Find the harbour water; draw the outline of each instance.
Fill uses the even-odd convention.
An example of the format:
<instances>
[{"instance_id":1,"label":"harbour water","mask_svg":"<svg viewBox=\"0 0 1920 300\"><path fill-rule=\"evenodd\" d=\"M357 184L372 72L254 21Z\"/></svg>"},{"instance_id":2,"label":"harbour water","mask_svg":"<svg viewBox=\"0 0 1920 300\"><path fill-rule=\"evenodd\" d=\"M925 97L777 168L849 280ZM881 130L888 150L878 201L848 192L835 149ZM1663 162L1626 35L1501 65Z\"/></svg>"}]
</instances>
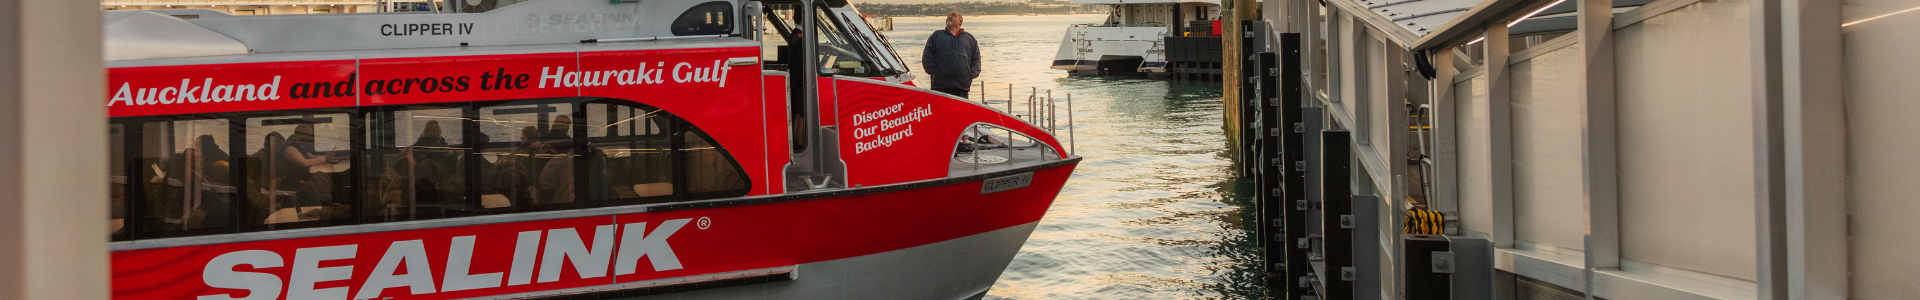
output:
<instances>
[{"instance_id":1,"label":"harbour water","mask_svg":"<svg viewBox=\"0 0 1920 300\"><path fill-rule=\"evenodd\" d=\"M987 296L991 299L1264 299L1263 285L1253 233L1252 182L1232 177L1222 123L1219 82L1174 82L1134 76L1067 76L1065 71L1048 69L1068 25L1102 21L1105 14L1025 16L971 16L963 24L980 42L986 98L1006 99L1008 83L1016 86L1015 97L1025 98L1029 87L1053 91L1058 99L1072 93L1078 155L1086 157L1028 241ZM942 17L903 17L894 19L894 30L885 32L896 51L913 67L920 85L929 83L918 62L927 35L944 26ZM983 90L975 86L975 100Z\"/></svg>"}]
</instances>

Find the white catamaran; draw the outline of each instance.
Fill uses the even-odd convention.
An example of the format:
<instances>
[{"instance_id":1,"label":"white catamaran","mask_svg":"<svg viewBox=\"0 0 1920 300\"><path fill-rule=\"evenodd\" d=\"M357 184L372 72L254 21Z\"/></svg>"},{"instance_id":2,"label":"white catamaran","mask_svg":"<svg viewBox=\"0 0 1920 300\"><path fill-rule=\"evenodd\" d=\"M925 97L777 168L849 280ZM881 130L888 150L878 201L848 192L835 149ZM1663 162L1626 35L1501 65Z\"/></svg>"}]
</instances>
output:
<instances>
[{"instance_id":1,"label":"white catamaran","mask_svg":"<svg viewBox=\"0 0 1920 300\"><path fill-rule=\"evenodd\" d=\"M1099 24L1077 24L1067 30L1052 65L1053 69L1069 70L1071 74L1118 74L1144 72L1157 73L1166 71L1165 36L1199 36L1218 35L1213 30L1220 11L1219 0L1072 0L1072 4L1095 4L1108 5L1111 12L1107 20Z\"/></svg>"}]
</instances>

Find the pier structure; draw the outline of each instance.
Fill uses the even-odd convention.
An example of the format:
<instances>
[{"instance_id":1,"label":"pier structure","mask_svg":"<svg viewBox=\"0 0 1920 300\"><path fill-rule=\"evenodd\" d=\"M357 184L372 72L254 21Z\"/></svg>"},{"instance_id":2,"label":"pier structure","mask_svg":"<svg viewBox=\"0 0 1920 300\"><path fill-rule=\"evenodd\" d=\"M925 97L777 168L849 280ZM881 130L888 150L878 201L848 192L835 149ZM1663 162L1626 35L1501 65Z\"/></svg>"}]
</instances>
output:
<instances>
[{"instance_id":1,"label":"pier structure","mask_svg":"<svg viewBox=\"0 0 1920 300\"><path fill-rule=\"evenodd\" d=\"M1229 132L1248 132L1242 161L1260 183L1261 232L1273 295L1283 299L1892 299L1912 297L1920 256L1906 254L1920 245L1903 212L1916 210L1920 156L1910 155L1920 142L1905 131L1920 121L1903 115L1920 105L1910 99L1920 86L1904 82L1902 71L1920 67L1920 61L1899 53L1920 44L1906 33L1920 24L1914 3L1890 0L1276 0L1263 3L1268 51L1275 53L1264 75L1229 71L1229 82L1259 82L1255 89L1226 89L1248 100L1229 103ZM1443 216L1442 235L1407 234L1407 217L1436 213Z\"/></svg>"}]
</instances>

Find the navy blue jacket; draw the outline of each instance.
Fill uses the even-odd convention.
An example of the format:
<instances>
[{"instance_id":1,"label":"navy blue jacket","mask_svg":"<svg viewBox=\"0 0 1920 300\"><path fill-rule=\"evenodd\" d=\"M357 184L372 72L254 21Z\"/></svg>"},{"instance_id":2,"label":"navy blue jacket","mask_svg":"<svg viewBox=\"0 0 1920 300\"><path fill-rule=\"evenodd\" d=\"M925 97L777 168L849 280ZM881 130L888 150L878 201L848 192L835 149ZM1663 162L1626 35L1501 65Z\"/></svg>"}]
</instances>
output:
<instances>
[{"instance_id":1,"label":"navy blue jacket","mask_svg":"<svg viewBox=\"0 0 1920 300\"><path fill-rule=\"evenodd\" d=\"M972 79L977 78L981 70L980 56L977 42L973 36L963 30L956 36L943 29L934 32L929 38L923 51L922 62L923 68L932 78L932 88L948 88L967 89L972 86Z\"/></svg>"}]
</instances>

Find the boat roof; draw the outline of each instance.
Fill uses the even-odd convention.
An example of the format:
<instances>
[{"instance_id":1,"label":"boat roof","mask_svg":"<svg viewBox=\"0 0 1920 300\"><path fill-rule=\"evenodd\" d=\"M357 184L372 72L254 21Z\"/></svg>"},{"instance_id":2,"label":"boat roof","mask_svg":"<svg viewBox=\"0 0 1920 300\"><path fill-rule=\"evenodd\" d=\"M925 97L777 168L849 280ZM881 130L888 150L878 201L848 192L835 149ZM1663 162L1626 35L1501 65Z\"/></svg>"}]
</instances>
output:
<instances>
[{"instance_id":1,"label":"boat roof","mask_svg":"<svg viewBox=\"0 0 1920 300\"><path fill-rule=\"evenodd\" d=\"M1107 5L1130 4L1157 4L1180 3L1204 3L1218 5L1222 2L1218 0L1131 0L1071 0L1069 4L1102 4Z\"/></svg>"},{"instance_id":2,"label":"boat roof","mask_svg":"<svg viewBox=\"0 0 1920 300\"><path fill-rule=\"evenodd\" d=\"M717 2L724 3L738 15L740 0L653 0L619 3L603 0L532 0L479 13L377 13L288 15L237 17L213 10L105 11L105 55L108 62L159 59L249 56L276 53L408 49L422 49L429 52L442 51L433 49L493 48L499 46L554 45L560 47L578 47L587 39L620 39L661 40L656 45L677 45L692 47L699 43L743 39L726 37L739 35L737 25L729 35L677 35L672 28L673 22L695 6ZM173 15L195 15L195 19L181 19Z\"/></svg>"}]
</instances>

